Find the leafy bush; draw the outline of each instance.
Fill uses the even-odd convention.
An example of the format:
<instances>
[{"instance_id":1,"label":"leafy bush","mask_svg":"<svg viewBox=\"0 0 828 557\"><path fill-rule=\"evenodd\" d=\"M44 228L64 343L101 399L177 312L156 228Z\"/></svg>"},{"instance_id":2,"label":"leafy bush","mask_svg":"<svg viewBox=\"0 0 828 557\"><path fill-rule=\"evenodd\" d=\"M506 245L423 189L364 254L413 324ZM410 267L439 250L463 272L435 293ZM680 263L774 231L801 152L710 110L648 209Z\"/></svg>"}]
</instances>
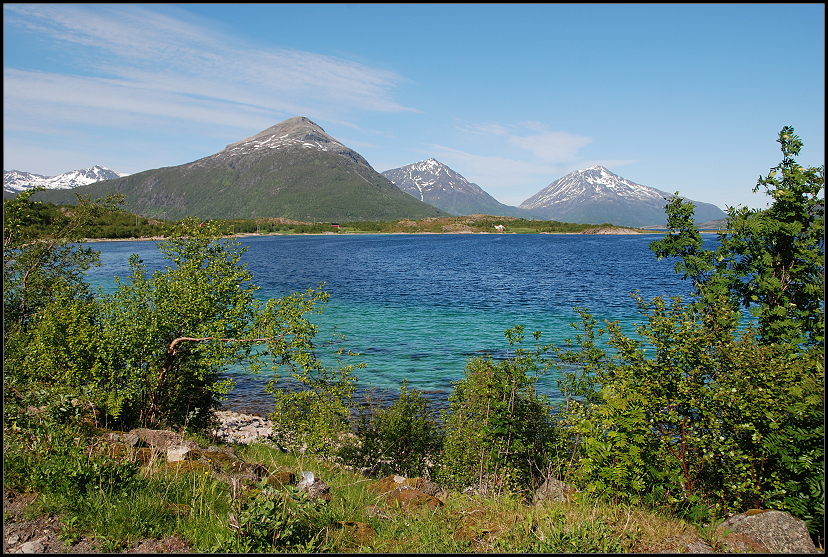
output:
<instances>
[{"instance_id":1,"label":"leafy bush","mask_svg":"<svg viewBox=\"0 0 828 557\"><path fill-rule=\"evenodd\" d=\"M347 464L370 468L381 475L396 474L413 477L418 476L429 477L442 449L442 431L435 412L431 408L429 401L416 389L408 389L405 379L401 386L399 396L390 407L377 409L370 405L361 412L356 432L357 440L343 447L339 454Z\"/></svg>"},{"instance_id":2,"label":"leafy bush","mask_svg":"<svg viewBox=\"0 0 828 557\"><path fill-rule=\"evenodd\" d=\"M366 364L344 364L340 357L355 355L341 350L336 351L337 368L326 367L316 355L314 339L319 329L307 320L304 315L322 311L319 305L328 299L328 294L320 290L309 289L303 293L296 293L278 300L270 300L265 311L259 318L259 325L274 330L273 340L268 349L273 353L282 355L272 366L274 373L287 366L291 379L300 386L299 390L283 388L287 386L280 375L275 375L264 388L274 396L275 408L271 416L275 432L284 443L297 447L303 446L312 453L332 454L340 443L340 436L350 430L350 415L357 378L352 373Z\"/></svg>"},{"instance_id":3,"label":"leafy bush","mask_svg":"<svg viewBox=\"0 0 828 557\"><path fill-rule=\"evenodd\" d=\"M464 378L456 383L449 399L449 410L445 423L445 439L440 478L448 487L457 488L473 487L477 490L493 494L504 492L528 490L538 485L548 471L557 438L557 431L551 405L536 393L534 386L540 373L548 366L543 357L543 349L539 345L534 353L518 347L513 356L501 361L495 361L491 358L474 358L467 363ZM517 326L505 333L511 347L523 342L523 327ZM536 341L541 333L535 333Z\"/></svg>"},{"instance_id":4,"label":"leafy bush","mask_svg":"<svg viewBox=\"0 0 828 557\"><path fill-rule=\"evenodd\" d=\"M626 337L615 322L606 326L616 355L606 358L594 377L597 386L590 401L570 401L567 422L580 439L581 458L576 476L588 493L629 501L640 501L649 494L661 506L665 502L681 513L704 518L710 508L721 514L753 508L793 508L786 501L793 486L800 495L815 488L797 483L819 478L819 451L814 444L823 434L820 390L822 373L816 360L757 343L750 330L737 337L725 338L676 299L669 305L657 297L651 305L638 299L648 323L638 326L641 341ZM799 475L789 467L793 461L800 463ZM787 436L793 428L800 431L799 438ZM814 513L813 500L808 514Z\"/></svg>"},{"instance_id":5,"label":"leafy bush","mask_svg":"<svg viewBox=\"0 0 828 557\"><path fill-rule=\"evenodd\" d=\"M131 274L124 282L116 277L117 289L113 294L91 293L82 275L97 259L97 252L71 244L80 238L84 226L107 208L85 199L67 215L67 221L54 235L34 240L22 224L38 220L40 205L29 202L29 191L4 205L7 211L4 244L4 362L8 382L24 390L32 384L83 391L110 418L126 429L135 425L204 427L211 421L211 410L233 385L221 375L231 365L244 363L255 373L267 358L275 370L286 364L307 374L322 370L309 341L316 330L301 316L326 296L320 290L310 295L306 304L302 295L262 303L253 296L257 288L241 258L246 249L240 243L222 238L218 225L189 217L170 229L169 238L158 245L171 265L150 275L136 255L129 257ZM319 375L317 385L324 384L329 396L349 397L349 379L334 383ZM311 419L327 420L331 416L315 410Z\"/></svg>"},{"instance_id":6,"label":"leafy bush","mask_svg":"<svg viewBox=\"0 0 828 557\"><path fill-rule=\"evenodd\" d=\"M83 415L82 403L69 388L34 389L20 394L15 389L4 403L4 487L19 491L33 491L46 494L59 501L71 502L92 492L102 490L111 493L132 490L141 483L135 463L119 461L93 452L87 444L84 431L79 422Z\"/></svg>"},{"instance_id":7,"label":"leafy bush","mask_svg":"<svg viewBox=\"0 0 828 557\"><path fill-rule=\"evenodd\" d=\"M241 502L235 526L237 530L235 544L238 552L251 553L286 551L314 552L324 550L326 529L331 523L325 500L310 500L304 492L290 485L278 490L260 484L260 490L253 496L248 496Z\"/></svg>"}]
</instances>

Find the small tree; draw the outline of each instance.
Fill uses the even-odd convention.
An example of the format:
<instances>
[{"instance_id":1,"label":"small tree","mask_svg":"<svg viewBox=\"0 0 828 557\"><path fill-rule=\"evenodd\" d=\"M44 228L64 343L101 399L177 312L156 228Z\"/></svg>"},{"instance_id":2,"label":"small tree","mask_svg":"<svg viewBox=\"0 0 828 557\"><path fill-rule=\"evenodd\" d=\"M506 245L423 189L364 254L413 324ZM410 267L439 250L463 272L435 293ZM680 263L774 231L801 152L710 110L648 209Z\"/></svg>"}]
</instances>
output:
<instances>
[{"instance_id":1,"label":"small tree","mask_svg":"<svg viewBox=\"0 0 828 557\"><path fill-rule=\"evenodd\" d=\"M340 349L335 352L337 368L326 367L316 355L314 338L319 329L305 319L304 314L320 311L318 304L327 300L329 295L319 290L308 289L305 293L296 293L278 300L270 300L265 311L260 318L260 323L265 329L281 331L268 346L270 352L278 357L271 368L278 373L282 366L288 369L293 386L276 373L264 388L274 396L275 408L271 416L276 434L280 436L283 442L296 448L304 448L313 453L329 455L336 451L341 442L340 436L349 430L352 401L357 379L353 372L366 364L345 364L341 358L356 355Z\"/></svg>"},{"instance_id":2,"label":"small tree","mask_svg":"<svg viewBox=\"0 0 828 557\"><path fill-rule=\"evenodd\" d=\"M311 340L316 329L303 317L327 296L320 290L262 303L253 295L258 290L241 258L246 248L221 236L218 226L189 217L176 226L159 246L171 265L150 275L137 255L130 257L131 274L127 281L116 278L117 289L112 295L92 295L83 279L83 272L95 259L96 253L66 244L80 233L77 218L84 222L102 208L83 200L61 236L33 239L27 242L17 238L13 229L6 233L5 274L10 291L6 292L5 317L17 327L5 339L4 361L11 376L23 382L37 381L52 389L57 387L83 390L102 410L125 426L137 424L152 426L206 425L221 397L233 386L223 374L231 365L244 364L256 373L267 358L275 370L284 365L320 369ZM29 213L26 195L7 212L18 221Z\"/></svg>"},{"instance_id":3,"label":"small tree","mask_svg":"<svg viewBox=\"0 0 828 557\"><path fill-rule=\"evenodd\" d=\"M357 438L354 443L345 446L340 454L347 464L369 467L375 472L382 474L397 474L409 476L430 476L442 448L442 431L435 412L428 401L418 389L408 389L405 379L400 388L399 396L390 407L377 409L370 405L361 412L357 428Z\"/></svg>"},{"instance_id":4,"label":"small tree","mask_svg":"<svg viewBox=\"0 0 828 557\"><path fill-rule=\"evenodd\" d=\"M86 345L95 346L95 330L91 320L95 312L93 295L84 279L85 271L98 264L98 253L81 243L87 226L98 216L109 210L114 210L119 201L118 196L96 201L78 195L78 205L58 216L54 209L30 200L32 195L45 188L35 188L22 192L12 199L4 200L4 226L3 329L4 393L12 393L5 408L11 408L19 396L27 396L44 384L59 384L63 390L72 390L72 383L61 381L65 369L75 370L84 367L77 355L90 353Z\"/></svg>"},{"instance_id":5,"label":"small tree","mask_svg":"<svg viewBox=\"0 0 828 557\"><path fill-rule=\"evenodd\" d=\"M459 488L472 487L480 491L493 494L502 492L525 491L538 485L547 472L557 435L551 407L534 389L538 376L550 366L543 355L547 348L539 346L533 351L517 348L512 357L497 362L489 358L474 358L467 363L464 378L456 383L449 399L450 407L445 423L445 440L440 477L448 486ZM520 345L524 339L522 325L505 331L510 346ZM535 333L535 340L539 339L541 333Z\"/></svg>"},{"instance_id":6,"label":"small tree","mask_svg":"<svg viewBox=\"0 0 828 557\"><path fill-rule=\"evenodd\" d=\"M749 308L758 321L758 334L762 343L781 343L824 348L824 166L804 168L794 160L804 145L791 127L784 127L778 136L784 159L764 177L760 177L753 192L763 189L773 199L768 209L728 208L728 230L718 235L719 247L715 250L703 249L700 235L693 222L693 204L674 195L667 207L669 233L663 239L653 242L650 247L658 257L677 257L676 271L692 281L701 307L714 308L720 312L724 309L721 302L726 301L732 309L726 315L730 318L741 307Z\"/></svg>"},{"instance_id":7,"label":"small tree","mask_svg":"<svg viewBox=\"0 0 828 557\"><path fill-rule=\"evenodd\" d=\"M14 328L27 328L33 317L62 292L74 298L88 298L90 293L84 279L85 271L98 264L98 254L81 243L85 228L98 216L109 210L114 210L121 199L115 196L93 202L89 197L78 196L78 204L67 212L67 219L54 223L42 203L30 201L31 196L45 188L40 187L23 191L14 198L4 201L4 289L4 334Z\"/></svg>"}]
</instances>

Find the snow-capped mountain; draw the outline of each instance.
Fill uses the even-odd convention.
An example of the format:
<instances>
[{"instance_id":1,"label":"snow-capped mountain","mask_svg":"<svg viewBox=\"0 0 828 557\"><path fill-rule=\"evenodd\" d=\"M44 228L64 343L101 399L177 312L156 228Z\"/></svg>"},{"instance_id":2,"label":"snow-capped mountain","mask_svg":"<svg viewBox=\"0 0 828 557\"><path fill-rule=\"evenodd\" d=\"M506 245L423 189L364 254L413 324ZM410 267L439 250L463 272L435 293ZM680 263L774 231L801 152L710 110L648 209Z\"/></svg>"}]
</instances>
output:
<instances>
[{"instance_id":1,"label":"snow-capped mountain","mask_svg":"<svg viewBox=\"0 0 828 557\"><path fill-rule=\"evenodd\" d=\"M560 178L522 203L519 208L539 213L545 218L567 222L600 224L605 223L636 227L666 224L664 208L671 194L635 183L611 172L602 166L597 165L587 169L575 171ZM725 213L713 204L694 202L696 223L725 218Z\"/></svg>"},{"instance_id":2,"label":"snow-capped mountain","mask_svg":"<svg viewBox=\"0 0 828 557\"><path fill-rule=\"evenodd\" d=\"M4 171L4 193L14 195L30 188L43 186L49 189L69 189L90 184L100 181L118 178L129 175L96 165L90 168L72 171L56 176L50 177L16 170Z\"/></svg>"},{"instance_id":3,"label":"snow-capped mountain","mask_svg":"<svg viewBox=\"0 0 828 557\"><path fill-rule=\"evenodd\" d=\"M398 188L420 200L455 215L485 214L504 216L514 216L530 218L537 215L500 203L477 185L468 181L461 175L433 158L382 172L382 175L394 183Z\"/></svg>"}]
</instances>

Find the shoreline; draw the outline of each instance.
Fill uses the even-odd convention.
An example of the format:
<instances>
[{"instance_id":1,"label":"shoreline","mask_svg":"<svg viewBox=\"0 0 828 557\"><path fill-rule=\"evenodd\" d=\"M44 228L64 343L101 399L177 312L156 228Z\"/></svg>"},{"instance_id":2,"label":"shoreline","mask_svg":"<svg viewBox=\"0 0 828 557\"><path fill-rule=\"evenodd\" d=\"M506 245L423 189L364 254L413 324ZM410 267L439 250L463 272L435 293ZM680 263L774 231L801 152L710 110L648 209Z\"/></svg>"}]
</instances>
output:
<instances>
[{"instance_id":1,"label":"shoreline","mask_svg":"<svg viewBox=\"0 0 828 557\"><path fill-rule=\"evenodd\" d=\"M585 236L608 235L643 235L662 234L666 233L667 229L650 230L644 229L636 229L624 227L596 227L593 232L586 231L580 232L491 232L485 231L475 232L471 231L463 232L373 232L369 231L349 232L292 233L240 233L221 236L224 238L235 238L285 236L335 236L353 235L357 236L366 235L466 235L474 234L489 235L581 235ZM166 236L147 236L143 237L117 238L83 238L80 243L101 242L155 241L167 240ZM716 230L698 230L702 234L717 234L721 232Z\"/></svg>"},{"instance_id":2,"label":"shoreline","mask_svg":"<svg viewBox=\"0 0 828 557\"><path fill-rule=\"evenodd\" d=\"M665 234L668 230L638 230L630 229L630 232L537 232L522 233L512 232L351 232L293 233L284 234L278 233L243 233L221 236L225 238L267 237L312 236L351 236L374 235L497 235L574 235L590 236L611 235L642 235ZM112 242L151 241L163 241L168 238L164 236L153 236L151 237L112 238L83 238L77 243ZM699 230L699 234L718 234L723 231L709 230Z\"/></svg>"}]
</instances>

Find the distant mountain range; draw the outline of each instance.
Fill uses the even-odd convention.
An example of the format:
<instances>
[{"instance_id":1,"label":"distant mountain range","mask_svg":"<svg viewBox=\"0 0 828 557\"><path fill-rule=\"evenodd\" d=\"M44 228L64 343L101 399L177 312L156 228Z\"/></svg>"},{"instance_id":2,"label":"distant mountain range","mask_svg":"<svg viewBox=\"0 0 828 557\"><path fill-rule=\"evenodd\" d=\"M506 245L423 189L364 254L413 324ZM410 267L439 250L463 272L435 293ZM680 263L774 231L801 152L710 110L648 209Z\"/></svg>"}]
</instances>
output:
<instances>
[{"instance_id":1,"label":"distant mountain range","mask_svg":"<svg viewBox=\"0 0 828 557\"><path fill-rule=\"evenodd\" d=\"M541 214L545 219L576 223L610 223L622 226L640 227L666 224L664 208L671 194L632 182L613 173L602 166L594 166L587 169L572 172L553 182L548 186L519 205L519 208ZM700 223L725 218L725 213L715 205L695 201L695 220Z\"/></svg>"},{"instance_id":2,"label":"distant mountain range","mask_svg":"<svg viewBox=\"0 0 828 557\"><path fill-rule=\"evenodd\" d=\"M42 186L48 189L70 189L101 181L120 178L129 175L100 166L94 166L86 169L72 171L52 177L14 170L4 171L4 197L14 196L24 190Z\"/></svg>"},{"instance_id":3,"label":"distant mountain range","mask_svg":"<svg viewBox=\"0 0 828 557\"><path fill-rule=\"evenodd\" d=\"M74 203L76 193L98 197L108 194L125 194L124 209L148 217L176 220L190 215L205 219L277 217L301 220L339 221L382 220L447 216L444 212L405 193L373 169L363 157L327 134L321 127L305 117L293 117L255 135L229 145L218 153L183 165L144 171L125 177L77 187L74 191L52 190L36 194L35 199L61 204Z\"/></svg>"},{"instance_id":4,"label":"distant mountain range","mask_svg":"<svg viewBox=\"0 0 828 557\"><path fill-rule=\"evenodd\" d=\"M34 198L58 204L74 204L78 193L96 198L111 194L125 195L124 209L148 217L174 220L189 216L204 218L285 218L298 220L339 221L414 219L435 216L483 214L586 224L608 223L630 227L657 227L666 224L664 207L671 194L629 181L600 166L575 171L555 181L516 207L502 204L478 186L433 158L379 173L359 154L327 134L321 127L305 117L293 117L239 142L232 143L220 152L193 162L126 175L99 166L49 177L17 171L4 171L4 194L5 198L40 184L49 189ZM713 204L694 201L696 223L725 220L726 214Z\"/></svg>"},{"instance_id":5,"label":"distant mountain range","mask_svg":"<svg viewBox=\"0 0 828 557\"><path fill-rule=\"evenodd\" d=\"M382 172L382 175L392 181L398 188L420 200L454 215L462 216L474 214L481 214L541 219L539 214L500 203L476 184L468 182L464 177L433 158Z\"/></svg>"}]
</instances>

